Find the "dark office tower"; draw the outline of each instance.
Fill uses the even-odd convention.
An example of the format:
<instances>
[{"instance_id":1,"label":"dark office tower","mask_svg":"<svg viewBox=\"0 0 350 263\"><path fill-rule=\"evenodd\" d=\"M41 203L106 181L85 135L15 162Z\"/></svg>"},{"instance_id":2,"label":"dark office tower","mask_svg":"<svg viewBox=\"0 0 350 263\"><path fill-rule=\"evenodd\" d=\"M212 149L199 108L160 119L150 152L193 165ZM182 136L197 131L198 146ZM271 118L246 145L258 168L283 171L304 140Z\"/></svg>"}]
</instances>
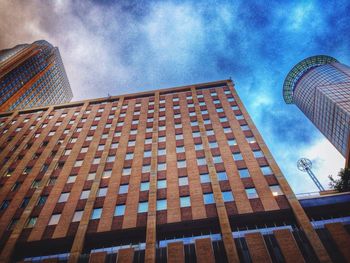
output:
<instances>
[{"instance_id":1,"label":"dark office tower","mask_svg":"<svg viewBox=\"0 0 350 263\"><path fill-rule=\"evenodd\" d=\"M350 124L350 67L340 63L335 59L328 56L320 55L307 58L303 60L293 67L287 76L284 83L283 90L284 101L288 104L295 103L302 111L337 149L344 157L348 158L349 150L347 150L349 146Z\"/></svg>"},{"instance_id":2,"label":"dark office tower","mask_svg":"<svg viewBox=\"0 0 350 263\"><path fill-rule=\"evenodd\" d=\"M73 96L67 77L60 55L58 48L53 46L46 41L42 40L29 44L25 44L19 45L13 48L0 51L0 112L57 104L69 102Z\"/></svg>"},{"instance_id":3,"label":"dark office tower","mask_svg":"<svg viewBox=\"0 0 350 263\"><path fill-rule=\"evenodd\" d=\"M350 197L337 195L337 211L332 209L332 199L328 198L300 203L293 193L242 103L231 81L221 81L71 103L34 109L2 113L0 119L0 262L7 262L114 262L246 262L330 262L327 250L331 247L334 263L346 256L350 244L345 223L349 218Z\"/></svg>"}]
</instances>

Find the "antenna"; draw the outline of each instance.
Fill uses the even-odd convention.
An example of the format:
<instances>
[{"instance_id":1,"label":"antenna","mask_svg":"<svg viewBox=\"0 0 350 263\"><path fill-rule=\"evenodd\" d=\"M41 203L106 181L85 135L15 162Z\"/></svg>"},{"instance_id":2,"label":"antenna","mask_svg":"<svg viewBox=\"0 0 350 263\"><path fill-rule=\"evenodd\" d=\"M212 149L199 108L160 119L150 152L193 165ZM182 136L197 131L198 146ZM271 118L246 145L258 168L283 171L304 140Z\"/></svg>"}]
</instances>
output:
<instances>
[{"instance_id":1,"label":"antenna","mask_svg":"<svg viewBox=\"0 0 350 263\"><path fill-rule=\"evenodd\" d=\"M321 191L325 191L325 190L322 185L319 181L315 175L312 171L311 169L312 167L312 163L309 159L305 158L298 159L297 166L300 171L307 172L310 177L316 185L320 192Z\"/></svg>"}]
</instances>

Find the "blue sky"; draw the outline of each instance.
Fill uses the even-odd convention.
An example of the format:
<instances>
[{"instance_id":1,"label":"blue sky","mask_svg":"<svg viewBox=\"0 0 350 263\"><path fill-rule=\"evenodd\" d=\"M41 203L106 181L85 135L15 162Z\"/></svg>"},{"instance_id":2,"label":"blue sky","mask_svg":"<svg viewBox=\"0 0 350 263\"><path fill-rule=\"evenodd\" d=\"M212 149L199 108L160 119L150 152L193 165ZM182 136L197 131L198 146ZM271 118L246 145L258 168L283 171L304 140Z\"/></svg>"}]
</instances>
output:
<instances>
[{"instance_id":1,"label":"blue sky","mask_svg":"<svg viewBox=\"0 0 350 263\"><path fill-rule=\"evenodd\" d=\"M282 96L282 87L285 76L295 64L306 57L318 54L326 54L334 57L345 64L350 65L350 1L202 1L52 1L0 1L0 49L8 48L20 43L29 43L39 39L45 39L59 47L63 60L76 100L148 90L225 79L232 77L236 85L236 89L293 189L297 192L308 192L317 190L310 179L296 169L296 161L301 157L308 157L313 161L315 173L323 184L328 188L328 175L337 173L344 163L344 159L314 127L295 105L285 105Z\"/></svg>"}]
</instances>

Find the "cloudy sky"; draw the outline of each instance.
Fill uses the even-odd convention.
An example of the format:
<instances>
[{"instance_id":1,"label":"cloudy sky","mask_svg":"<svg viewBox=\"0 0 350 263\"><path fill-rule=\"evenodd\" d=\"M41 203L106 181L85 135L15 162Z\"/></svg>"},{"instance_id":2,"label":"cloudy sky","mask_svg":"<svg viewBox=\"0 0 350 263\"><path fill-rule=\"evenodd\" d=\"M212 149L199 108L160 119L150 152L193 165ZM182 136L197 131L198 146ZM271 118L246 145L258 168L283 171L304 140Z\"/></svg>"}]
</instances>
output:
<instances>
[{"instance_id":1,"label":"cloudy sky","mask_svg":"<svg viewBox=\"0 0 350 263\"><path fill-rule=\"evenodd\" d=\"M285 105L282 96L282 87L285 76L294 64L311 55L327 54L350 66L350 1L268 1L221 1L95 1L0 0L0 49L12 47L20 43L30 43L39 39L44 39L59 47L74 95L74 100L78 100L147 90L232 78L240 96L291 185L297 193L316 191L316 187L306 175L296 169L296 162L301 156L313 160L314 171L324 186L328 187L328 175L337 173L344 164L343 158L294 105Z\"/></svg>"}]
</instances>

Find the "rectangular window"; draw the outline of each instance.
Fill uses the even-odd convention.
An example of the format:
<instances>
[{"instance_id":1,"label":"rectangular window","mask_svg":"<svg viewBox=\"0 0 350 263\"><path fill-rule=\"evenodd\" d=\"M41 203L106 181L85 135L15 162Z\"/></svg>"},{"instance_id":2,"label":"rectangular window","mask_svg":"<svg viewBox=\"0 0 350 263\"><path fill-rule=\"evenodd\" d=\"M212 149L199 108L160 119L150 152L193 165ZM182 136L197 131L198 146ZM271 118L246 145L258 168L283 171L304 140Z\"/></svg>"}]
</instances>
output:
<instances>
[{"instance_id":1,"label":"rectangular window","mask_svg":"<svg viewBox=\"0 0 350 263\"><path fill-rule=\"evenodd\" d=\"M262 151L260 150L254 150L253 153L255 158L259 158L264 157L264 155Z\"/></svg>"},{"instance_id":2,"label":"rectangular window","mask_svg":"<svg viewBox=\"0 0 350 263\"><path fill-rule=\"evenodd\" d=\"M236 119L239 120L243 120L244 118L244 117L241 113L240 115L236 115Z\"/></svg>"},{"instance_id":3,"label":"rectangular window","mask_svg":"<svg viewBox=\"0 0 350 263\"><path fill-rule=\"evenodd\" d=\"M239 174L240 178L246 178L250 177L249 170L246 168L242 168L244 169L238 169Z\"/></svg>"},{"instance_id":4,"label":"rectangular window","mask_svg":"<svg viewBox=\"0 0 350 263\"><path fill-rule=\"evenodd\" d=\"M97 208L93 209L93 211L91 217L92 220L97 219L99 219L101 216L102 212L102 208Z\"/></svg>"},{"instance_id":5,"label":"rectangular window","mask_svg":"<svg viewBox=\"0 0 350 263\"><path fill-rule=\"evenodd\" d=\"M201 144L195 144L195 148L196 152L198 150L203 150L203 145Z\"/></svg>"},{"instance_id":6,"label":"rectangular window","mask_svg":"<svg viewBox=\"0 0 350 263\"><path fill-rule=\"evenodd\" d=\"M119 194L123 194L128 193L128 186L130 185L126 184L124 185L120 185L119 190Z\"/></svg>"},{"instance_id":7,"label":"rectangular window","mask_svg":"<svg viewBox=\"0 0 350 263\"><path fill-rule=\"evenodd\" d=\"M157 183L157 189L163 189L167 188L167 184L166 180L158 180Z\"/></svg>"},{"instance_id":8,"label":"rectangular window","mask_svg":"<svg viewBox=\"0 0 350 263\"><path fill-rule=\"evenodd\" d=\"M180 168L184 168L188 165L186 165L186 160L178 160L177 163L177 167Z\"/></svg>"},{"instance_id":9,"label":"rectangular window","mask_svg":"<svg viewBox=\"0 0 350 263\"><path fill-rule=\"evenodd\" d=\"M68 177L67 183L74 183L76 180L77 176L76 175L72 175Z\"/></svg>"},{"instance_id":10,"label":"rectangular window","mask_svg":"<svg viewBox=\"0 0 350 263\"><path fill-rule=\"evenodd\" d=\"M223 192L222 193L223 201L225 202L229 202L234 201L234 199L233 195L231 191L225 191Z\"/></svg>"},{"instance_id":11,"label":"rectangular window","mask_svg":"<svg viewBox=\"0 0 350 263\"><path fill-rule=\"evenodd\" d=\"M113 162L115 161L115 155L112 155L107 157L107 162L110 162L108 163Z\"/></svg>"},{"instance_id":12,"label":"rectangular window","mask_svg":"<svg viewBox=\"0 0 350 263\"><path fill-rule=\"evenodd\" d=\"M249 126L247 125L241 125L241 129L244 131L250 130Z\"/></svg>"},{"instance_id":13,"label":"rectangular window","mask_svg":"<svg viewBox=\"0 0 350 263\"><path fill-rule=\"evenodd\" d=\"M176 149L176 153L184 153L185 151L185 147L183 146L177 146Z\"/></svg>"},{"instance_id":14,"label":"rectangular window","mask_svg":"<svg viewBox=\"0 0 350 263\"><path fill-rule=\"evenodd\" d=\"M201 173L200 178L201 183L210 183L211 182L209 174L202 174Z\"/></svg>"},{"instance_id":15,"label":"rectangular window","mask_svg":"<svg viewBox=\"0 0 350 263\"><path fill-rule=\"evenodd\" d=\"M59 198L58 203L66 202L67 201L70 194L69 192L65 192L67 193L62 193Z\"/></svg>"},{"instance_id":16,"label":"rectangular window","mask_svg":"<svg viewBox=\"0 0 350 263\"><path fill-rule=\"evenodd\" d=\"M110 178L112 174L112 170L105 170L102 175L102 178Z\"/></svg>"},{"instance_id":17,"label":"rectangular window","mask_svg":"<svg viewBox=\"0 0 350 263\"><path fill-rule=\"evenodd\" d=\"M33 228L35 226L37 219L37 217L30 217L27 222L25 227L28 228Z\"/></svg>"},{"instance_id":18,"label":"rectangular window","mask_svg":"<svg viewBox=\"0 0 350 263\"><path fill-rule=\"evenodd\" d=\"M198 166L202 165L206 165L206 159L204 158L197 158L197 164Z\"/></svg>"},{"instance_id":19,"label":"rectangular window","mask_svg":"<svg viewBox=\"0 0 350 263\"><path fill-rule=\"evenodd\" d=\"M184 186L188 185L188 177L180 177L179 180L179 186Z\"/></svg>"},{"instance_id":20,"label":"rectangular window","mask_svg":"<svg viewBox=\"0 0 350 263\"><path fill-rule=\"evenodd\" d=\"M98 189L97 197L102 197L106 196L107 192L108 187L107 189L107 187L103 187Z\"/></svg>"},{"instance_id":21,"label":"rectangular window","mask_svg":"<svg viewBox=\"0 0 350 263\"><path fill-rule=\"evenodd\" d=\"M180 207L190 207L191 205L190 196L183 196L185 197L180 197Z\"/></svg>"},{"instance_id":22,"label":"rectangular window","mask_svg":"<svg viewBox=\"0 0 350 263\"><path fill-rule=\"evenodd\" d=\"M101 159L102 158L97 157L93 159L93 164L99 164Z\"/></svg>"},{"instance_id":23,"label":"rectangular window","mask_svg":"<svg viewBox=\"0 0 350 263\"><path fill-rule=\"evenodd\" d=\"M223 163L223 161L220 155L216 155L218 156L213 156L213 160L215 164L222 163Z\"/></svg>"},{"instance_id":24,"label":"rectangular window","mask_svg":"<svg viewBox=\"0 0 350 263\"><path fill-rule=\"evenodd\" d=\"M80 211L75 211L74 215L73 216L72 222L77 222L81 221L83 214L83 210L78 210Z\"/></svg>"},{"instance_id":25,"label":"rectangular window","mask_svg":"<svg viewBox=\"0 0 350 263\"><path fill-rule=\"evenodd\" d=\"M89 173L87 179L88 180L94 180L96 176L96 173Z\"/></svg>"},{"instance_id":26,"label":"rectangular window","mask_svg":"<svg viewBox=\"0 0 350 263\"><path fill-rule=\"evenodd\" d=\"M124 176L128 176L131 175L131 167L124 167L122 171L122 175ZM144 170L142 167L142 172L144 172Z\"/></svg>"},{"instance_id":27,"label":"rectangular window","mask_svg":"<svg viewBox=\"0 0 350 263\"><path fill-rule=\"evenodd\" d=\"M125 157L125 160L132 160L134 156L134 154L132 153L127 153Z\"/></svg>"},{"instance_id":28,"label":"rectangular window","mask_svg":"<svg viewBox=\"0 0 350 263\"><path fill-rule=\"evenodd\" d=\"M138 213L143 213L148 211L148 203L147 201L145 202L140 202L138 208Z\"/></svg>"},{"instance_id":29,"label":"rectangular window","mask_svg":"<svg viewBox=\"0 0 350 263\"><path fill-rule=\"evenodd\" d=\"M151 169L151 166L149 165L143 165L142 169L142 173L149 173Z\"/></svg>"},{"instance_id":30,"label":"rectangular window","mask_svg":"<svg viewBox=\"0 0 350 263\"><path fill-rule=\"evenodd\" d=\"M283 195L283 193L279 185L272 185L271 187L270 185L270 189L271 191L273 196Z\"/></svg>"},{"instance_id":31,"label":"rectangular window","mask_svg":"<svg viewBox=\"0 0 350 263\"><path fill-rule=\"evenodd\" d=\"M273 172L269 166L264 166L260 167L263 174L264 175L269 175L273 174Z\"/></svg>"},{"instance_id":32,"label":"rectangular window","mask_svg":"<svg viewBox=\"0 0 350 263\"><path fill-rule=\"evenodd\" d=\"M215 203L214 197L213 193L206 193L208 194L204 194L203 197L204 200L204 204L211 204Z\"/></svg>"},{"instance_id":33,"label":"rectangular window","mask_svg":"<svg viewBox=\"0 0 350 263\"><path fill-rule=\"evenodd\" d=\"M40 196L38 200L37 205L40 206L44 205L48 197L47 195L42 195L44 196Z\"/></svg>"},{"instance_id":34,"label":"rectangular window","mask_svg":"<svg viewBox=\"0 0 350 263\"><path fill-rule=\"evenodd\" d=\"M114 216L123 216L125 212L125 205L118 205L115 207Z\"/></svg>"},{"instance_id":35,"label":"rectangular window","mask_svg":"<svg viewBox=\"0 0 350 263\"><path fill-rule=\"evenodd\" d=\"M254 137L252 136L250 137L246 137L247 142L251 144L252 143L256 143L256 141Z\"/></svg>"},{"instance_id":36,"label":"rectangular window","mask_svg":"<svg viewBox=\"0 0 350 263\"><path fill-rule=\"evenodd\" d=\"M158 163L158 167L157 170L160 171L166 170L166 163Z\"/></svg>"},{"instance_id":37,"label":"rectangular window","mask_svg":"<svg viewBox=\"0 0 350 263\"><path fill-rule=\"evenodd\" d=\"M140 189L140 191L148 191L149 189L149 182L141 182Z\"/></svg>"},{"instance_id":38,"label":"rectangular window","mask_svg":"<svg viewBox=\"0 0 350 263\"><path fill-rule=\"evenodd\" d=\"M236 161L243 160L243 158L241 154L242 153L233 153L233 159Z\"/></svg>"},{"instance_id":39,"label":"rectangular window","mask_svg":"<svg viewBox=\"0 0 350 263\"><path fill-rule=\"evenodd\" d=\"M219 181L229 180L228 179L226 172L217 172L217 176Z\"/></svg>"},{"instance_id":40,"label":"rectangular window","mask_svg":"<svg viewBox=\"0 0 350 263\"><path fill-rule=\"evenodd\" d=\"M57 225L59 221L61 214L53 214L50 219L48 225Z\"/></svg>"},{"instance_id":41,"label":"rectangular window","mask_svg":"<svg viewBox=\"0 0 350 263\"><path fill-rule=\"evenodd\" d=\"M209 147L212 148L218 148L218 144L215 140L215 142L209 142Z\"/></svg>"},{"instance_id":42,"label":"rectangular window","mask_svg":"<svg viewBox=\"0 0 350 263\"><path fill-rule=\"evenodd\" d=\"M183 139L183 134L177 134L176 136L176 140L183 140L184 138Z\"/></svg>"},{"instance_id":43,"label":"rectangular window","mask_svg":"<svg viewBox=\"0 0 350 263\"><path fill-rule=\"evenodd\" d=\"M152 152L150 151L144 151L144 158L152 157L151 156Z\"/></svg>"},{"instance_id":44,"label":"rectangular window","mask_svg":"<svg viewBox=\"0 0 350 263\"><path fill-rule=\"evenodd\" d=\"M246 191L246 192L248 199L251 199L258 198L258 194L255 188L249 188L245 189Z\"/></svg>"},{"instance_id":45,"label":"rectangular window","mask_svg":"<svg viewBox=\"0 0 350 263\"><path fill-rule=\"evenodd\" d=\"M235 139L229 139L228 142L229 146L233 146L237 145L237 143Z\"/></svg>"},{"instance_id":46,"label":"rectangular window","mask_svg":"<svg viewBox=\"0 0 350 263\"><path fill-rule=\"evenodd\" d=\"M83 160L77 160L74 165L74 167L81 167L83 163Z\"/></svg>"},{"instance_id":47,"label":"rectangular window","mask_svg":"<svg viewBox=\"0 0 350 263\"><path fill-rule=\"evenodd\" d=\"M158 156L165 155L166 155L166 149L164 148L162 149L158 149Z\"/></svg>"},{"instance_id":48,"label":"rectangular window","mask_svg":"<svg viewBox=\"0 0 350 263\"><path fill-rule=\"evenodd\" d=\"M159 211L168 209L167 208L167 200L165 199L161 199L163 200L157 200L156 206L156 210Z\"/></svg>"},{"instance_id":49,"label":"rectangular window","mask_svg":"<svg viewBox=\"0 0 350 263\"><path fill-rule=\"evenodd\" d=\"M86 199L88 199L90 192L90 190L83 190L80 197L81 200Z\"/></svg>"}]
</instances>

